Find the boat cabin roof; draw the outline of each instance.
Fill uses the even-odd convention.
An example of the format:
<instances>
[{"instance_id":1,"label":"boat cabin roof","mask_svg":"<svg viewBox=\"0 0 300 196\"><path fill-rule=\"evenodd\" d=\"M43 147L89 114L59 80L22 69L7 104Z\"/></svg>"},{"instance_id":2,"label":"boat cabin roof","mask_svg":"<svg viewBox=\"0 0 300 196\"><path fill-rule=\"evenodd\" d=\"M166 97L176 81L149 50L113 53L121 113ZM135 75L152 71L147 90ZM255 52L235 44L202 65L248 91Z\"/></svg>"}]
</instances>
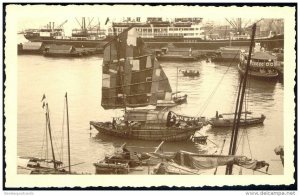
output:
<instances>
[{"instance_id":1,"label":"boat cabin roof","mask_svg":"<svg viewBox=\"0 0 300 196\"><path fill-rule=\"evenodd\" d=\"M251 58L251 59L264 60L276 60L277 58L277 57L272 55L267 52L257 52L255 53L254 53L252 57Z\"/></svg>"}]
</instances>

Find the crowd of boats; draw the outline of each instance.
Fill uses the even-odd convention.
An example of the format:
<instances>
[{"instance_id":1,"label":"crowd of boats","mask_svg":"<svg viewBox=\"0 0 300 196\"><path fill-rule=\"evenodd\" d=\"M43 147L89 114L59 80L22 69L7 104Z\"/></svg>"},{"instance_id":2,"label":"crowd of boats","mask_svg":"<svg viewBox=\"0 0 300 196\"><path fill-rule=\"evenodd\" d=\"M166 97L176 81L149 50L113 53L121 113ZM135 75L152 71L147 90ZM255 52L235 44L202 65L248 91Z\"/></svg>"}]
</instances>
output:
<instances>
[{"instance_id":1,"label":"crowd of boats","mask_svg":"<svg viewBox=\"0 0 300 196\"><path fill-rule=\"evenodd\" d=\"M219 166L226 166L226 174L232 174L233 165L267 174L269 163L249 158L243 155L236 155L236 144L239 127L262 124L267 116L263 114L257 116L248 111L243 111L243 105L246 85L248 77L271 80L278 78L277 65L277 57L269 52L264 51L260 45L255 43L254 37L256 25L254 23L248 54L240 49L232 49L226 50L224 58L238 59L237 67L241 75L240 85L235 113L216 113L216 117L208 118L197 116L184 116L169 109L186 102L188 95L179 95L177 91L173 93L168 79L158 60L173 60L172 55L178 60L186 61L195 59L178 58L178 52L185 52L187 57L192 57L193 52L191 48L187 49L162 48L154 53L147 50L143 40L135 27L131 26L114 35L103 47L102 84L102 96L101 105L105 110L114 109L123 109L123 116L114 117L111 121L90 121L90 126L96 129L101 134L122 138L144 140L161 141L160 145L154 148L153 152L132 152L126 148L126 143L117 149L115 153L93 164L97 174L128 174L138 171L148 174L201 174L202 170L215 169L215 174ZM181 150L177 152L161 152L164 142L193 140L205 145L208 137L204 135L195 136L195 132L210 124L215 127L232 127L232 135L228 155L204 154L194 153ZM71 158L70 148L68 144L68 171L60 162L55 159L55 153L52 147L52 160L30 157L20 157L23 169L27 169L32 174L76 174L71 169L70 156ZM50 119L48 105L43 96L46 116L46 126L52 146ZM177 75L180 71L185 77L200 77L199 71L191 70L177 70ZM220 59L215 53L210 56L205 56L206 60ZM282 151L277 149L276 153L283 156L283 147ZM147 106L156 106L156 109L148 109ZM46 166L41 166L41 162L47 162ZM267 171L261 171L264 167ZM48 166L53 164L53 167Z\"/></svg>"}]
</instances>

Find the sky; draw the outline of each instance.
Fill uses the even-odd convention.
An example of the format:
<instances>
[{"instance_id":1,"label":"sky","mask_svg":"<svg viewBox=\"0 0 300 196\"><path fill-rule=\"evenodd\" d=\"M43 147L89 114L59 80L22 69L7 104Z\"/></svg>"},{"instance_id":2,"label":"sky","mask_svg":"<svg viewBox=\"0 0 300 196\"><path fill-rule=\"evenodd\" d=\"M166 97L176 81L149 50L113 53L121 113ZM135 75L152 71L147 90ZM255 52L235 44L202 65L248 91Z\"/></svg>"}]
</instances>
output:
<instances>
[{"instance_id":1,"label":"sky","mask_svg":"<svg viewBox=\"0 0 300 196\"><path fill-rule=\"evenodd\" d=\"M245 22L247 20L255 21L265 17L274 17L278 18L280 15L273 13L275 12L266 13L258 9L233 7L229 8L224 8L193 6L136 6L130 5L114 6L110 5L94 6L87 6L83 7L78 5L72 5L68 6L26 6L18 7L18 11L16 19L18 31L30 28L41 28L51 21L51 22L55 22L55 27L67 20L69 21L64 26L65 34L70 35L73 28L81 28L75 18L80 22L82 17L94 18L92 23L96 25L99 18L101 28L106 28L112 24L108 23L105 27L105 22L107 18L110 18L110 22L115 21L122 21L123 18L132 17L141 17L141 21L145 21L147 17L161 17L164 19L169 19L177 17L198 17L203 18L203 22L212 21L216 24L228 25L229 24L224 18L231 19L231 20L240 17L245 18ZM256 13L261 12L261 14L254 14L253 10Z\"/></svg>"}]
</instances>

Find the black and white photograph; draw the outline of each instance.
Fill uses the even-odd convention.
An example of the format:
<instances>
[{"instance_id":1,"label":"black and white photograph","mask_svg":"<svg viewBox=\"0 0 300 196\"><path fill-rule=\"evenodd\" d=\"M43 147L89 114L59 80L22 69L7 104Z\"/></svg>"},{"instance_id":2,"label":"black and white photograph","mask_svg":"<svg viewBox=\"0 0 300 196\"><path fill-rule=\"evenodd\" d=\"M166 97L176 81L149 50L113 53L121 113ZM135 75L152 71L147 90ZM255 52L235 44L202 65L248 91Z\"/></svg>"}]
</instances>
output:
<instances>
[{"instance_id":1,"label":"black and white photograph","mask_svg":"<svg viewBox=\"0 0 300 196\"><path fill-rule=\"evenodd\" d=\"M4 133L5 139L6 186L10 187L135 186L178 186L189 187L233 185L288 185L294 183L294 159L295 109L294 95L296 60L296 29L295 6L226 6L176 5L157 6L137 5L50 5L44 4L22 5L6 5L5 51L5 67L4 114L6 118Z\"/></svg>"}]
</instances>

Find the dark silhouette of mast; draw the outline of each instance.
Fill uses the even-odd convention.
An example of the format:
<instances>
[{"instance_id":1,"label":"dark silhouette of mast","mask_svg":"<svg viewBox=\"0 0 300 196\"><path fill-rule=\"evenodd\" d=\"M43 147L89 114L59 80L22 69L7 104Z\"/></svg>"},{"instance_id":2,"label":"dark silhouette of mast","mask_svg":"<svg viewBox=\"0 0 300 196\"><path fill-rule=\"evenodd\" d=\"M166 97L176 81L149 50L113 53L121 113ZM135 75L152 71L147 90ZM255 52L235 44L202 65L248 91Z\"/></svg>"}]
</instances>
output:
<instances>
[{"instance_id":1,"label":"dark silhouette of mast","mask_svg":"<svg viewBox=\"0 0 300 196\"><path fill-rule=\"evenodd\" d=\"M65 95L66 105L67 121L67 135L68 139L67 137L68 141L68 161L69 173L71 173L71 165L70 150L70 140L69 125L69 120L68 107L68 103L67 92Z\"/></svg>"},{"instance_id":2,"label":"dark silhouette of mast","mask_svg":"<svg viewBox=\"0 0 300 196\"><path fill-rule=\"evenodd\" d=\"M54 168L56 171L57 169L55 157L54 148L53 149L52 135L51 131L50 118L49 112L48 103L46 103L46 119L47 117L46 121L48 122L48 128L50 141L52 153Z\"/></svg>"},{"instance_id":3,"label":"dark silhouette of mast","mask_svg":"<svg viewBox=\"0 0 300 196\"><path fill-rule=\"evenodd\" d=\"M239 131L240 121L243 105L244 98L247 80L248 73L252 50L254 44L254 40L256 29L256 23L255 23L252 28L252 33L251 42L249 50L248 58L247 59L247 63L244 76L242 76L238 94L237 103L235 113L234 122L233 126L231 139L230 144L229 155L235 155L236 151L236 147L238 134ZM227 175L231 175L232 173L233 164L231 163L232 164L228 164L226 168L226 173ZM237 112L238 110L238 114Z\"/></svg>"},{"instance_id":4,"label":"dark silhouette of mast","mask_svg":"<svg viewBox=\"0 0 300 196\"><path fill-rule=\"evenodd\" d=\"M115 28L113 28L114 34L114 35L116 38L116 42L117 42L116 46L117 52L117 61L118 69L118 73L120 77L120 82L122 93L123 104L124 110L125 115L127 111L126 106L126 97L124 87L124 80L123 78L125 69L122 70L121 68L120 59L120 49L121 44L120 35L117 35ZM126 60L126 57L125 58Z\"/></svg>"}]
</instances>

